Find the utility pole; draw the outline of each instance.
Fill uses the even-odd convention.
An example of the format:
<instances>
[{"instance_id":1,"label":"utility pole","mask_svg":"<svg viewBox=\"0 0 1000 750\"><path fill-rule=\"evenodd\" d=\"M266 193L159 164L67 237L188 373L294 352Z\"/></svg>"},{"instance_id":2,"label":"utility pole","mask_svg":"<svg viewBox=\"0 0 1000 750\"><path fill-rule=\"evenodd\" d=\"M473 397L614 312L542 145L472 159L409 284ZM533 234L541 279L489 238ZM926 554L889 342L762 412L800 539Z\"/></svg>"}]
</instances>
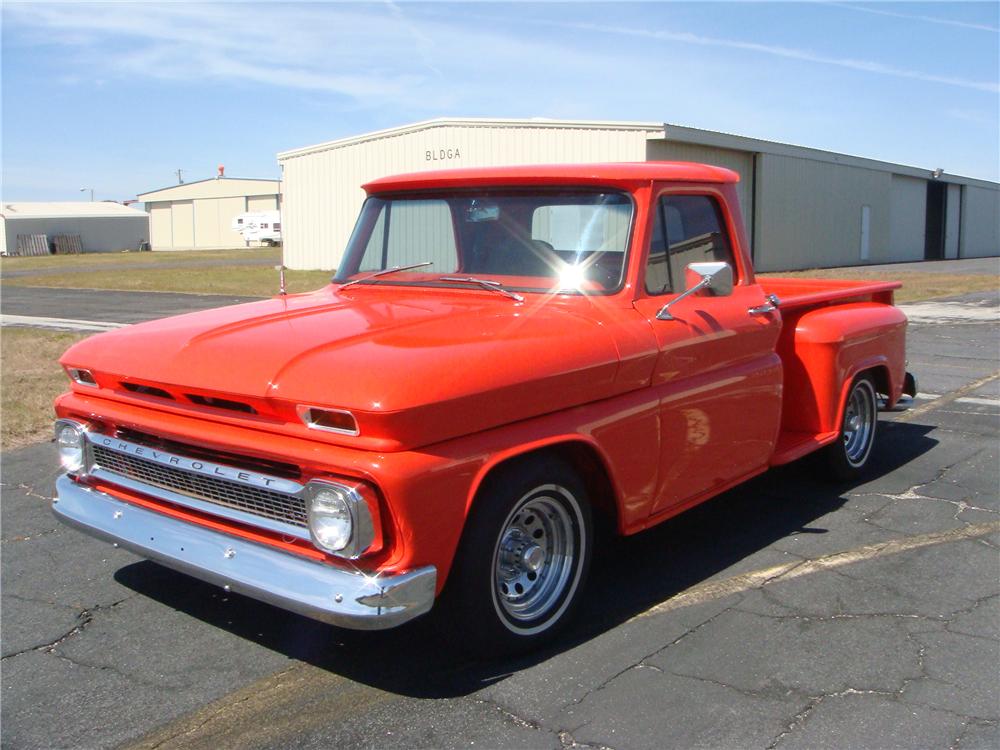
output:
<instances>
[{"instance_id":1,"label":"utility pole","mask_svg":"<svg viewBox=\"0 0 1000 750\"><path fill-rule=\"evenodd\" d=\"M184 180L182 174L185 170L178 168L176 171L177 178L178 180L178 184L184 184Z\"/></svg>"}]
</instances>

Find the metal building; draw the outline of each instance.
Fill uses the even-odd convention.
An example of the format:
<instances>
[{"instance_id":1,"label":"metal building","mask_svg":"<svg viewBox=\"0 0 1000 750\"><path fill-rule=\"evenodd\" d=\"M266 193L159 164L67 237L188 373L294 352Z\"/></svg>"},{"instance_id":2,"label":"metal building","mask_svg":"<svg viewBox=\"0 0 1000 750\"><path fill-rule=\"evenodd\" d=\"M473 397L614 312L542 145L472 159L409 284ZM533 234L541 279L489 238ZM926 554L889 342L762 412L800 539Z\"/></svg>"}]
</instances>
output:
<instances>
[{"instance_id":1,"label":"metal building","mask_svg":"<svg viewBox=\"0 0 1000 750\"><path fill-rule=\"evenodd\" d=\"M758 269L783 270L943 258L1000 255L1000 184L864 158L663 123L526 120L438 119L278 153L282 169L284 262L292 269L335 269L349 236L364 195L359 185L380 176L432 169L523 164L661 160L706 162L738 171L744 219Z\"/></svg>"},{"instance_id":2,"label":"metal building","mask_svg":"<svg viewBox=\"0 0 1000 750\"><path fill-rule=\"evenodd\" d=\"M221 177L182 184L144 193L137 196L145 205L150 217L151 250L195 250L224 249L244 247L248 244L239 233L232 229L232 221L237 215L248 212L280 210L280 180L229 178Z\"/></svg>"},{"instance_id":3,"label":"metal building","mask_svg":"<svg viewBox=\"0 0 1000 750\"><path fill-rule=\"evenodd\" d=\"M15 254L18 236L45 235L50 246L57 235L78 235L84 252L118 251L126 249L138 249L149 237L149 216L145 212L109 201L96 202L24 202L4 203L0 209L0 254Z\"/></svg>"}]
</instances>

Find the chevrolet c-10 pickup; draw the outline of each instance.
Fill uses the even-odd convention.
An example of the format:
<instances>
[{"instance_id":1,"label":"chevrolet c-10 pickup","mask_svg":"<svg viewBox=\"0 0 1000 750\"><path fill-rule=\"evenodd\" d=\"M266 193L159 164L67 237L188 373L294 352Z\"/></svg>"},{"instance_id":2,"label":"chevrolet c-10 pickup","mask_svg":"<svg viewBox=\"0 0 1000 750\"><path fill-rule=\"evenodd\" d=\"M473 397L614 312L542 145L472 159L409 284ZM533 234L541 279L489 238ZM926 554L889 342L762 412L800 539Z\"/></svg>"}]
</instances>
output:
<instances>
[{"instance_id":1,"label":"chevrolet c-10 pickup","mask_svg":"<svg viewBox=\"0 0 1000 750\"><path fill-rule=\"evenodd\" d=\"M56 401L56 440L63 468L52 509L63 522L176 570L328 623L361 630L393 627L436 608L472 644L498 652L534 647L564 626L582 597L597 529L630 536L768 470L814 452L832 478L844 481L862 472L873 450L880 402L890 407L917 385L905 368L905 315L892 305L895 283L755 277L731 170L688 163L635 163L447 170L382 178L364 186L368 195L332 283L322 289L125 327L78 342L61 358L72 388Z\"/></svg>"}]
</instances>

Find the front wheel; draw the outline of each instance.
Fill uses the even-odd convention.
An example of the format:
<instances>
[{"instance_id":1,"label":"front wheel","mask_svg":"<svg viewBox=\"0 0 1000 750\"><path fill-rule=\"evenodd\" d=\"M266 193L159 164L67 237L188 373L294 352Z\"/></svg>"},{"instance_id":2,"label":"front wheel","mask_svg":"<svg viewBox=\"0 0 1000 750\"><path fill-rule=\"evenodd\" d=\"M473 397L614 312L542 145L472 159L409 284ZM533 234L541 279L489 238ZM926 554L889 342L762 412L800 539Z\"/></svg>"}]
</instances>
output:
<instances>
[{"instance_id":1,"label":"front wheel","mask_svg":"<svg viewBox=\"0 0 1000 750\"><path fill-rule=\"evenodd\" d=\"M534 457L497 472L482 489L470 514L444 597L449 625L458 629L463 643L481 653L503 654L532 649L550 638L567 622L578 603L590 564L593 530L586 489L574 470L556 457Z\"/></svg>"},{"instance_id":2,"label":"front wheel","mask_svg":"<svg viewBox=\"0 0 1000 750\"><path fill-rule=\"evenodd\" d=\"M878 406L875 385L870 375L861 374L853 382L845 404L841 422L841 430L837 440L824 450L824 456L832 477L836 480L843 481L854 479L860 476L871 454L876 434Z\"/></svg>"}]
</instances>

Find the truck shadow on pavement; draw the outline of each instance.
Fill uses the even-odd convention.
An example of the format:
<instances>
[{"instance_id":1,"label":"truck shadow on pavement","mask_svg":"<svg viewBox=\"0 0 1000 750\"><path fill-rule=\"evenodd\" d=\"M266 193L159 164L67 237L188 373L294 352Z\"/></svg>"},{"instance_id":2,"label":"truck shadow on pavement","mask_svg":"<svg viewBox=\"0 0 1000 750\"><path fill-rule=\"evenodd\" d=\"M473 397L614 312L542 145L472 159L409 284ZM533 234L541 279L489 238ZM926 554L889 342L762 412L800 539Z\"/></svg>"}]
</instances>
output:
<instances>
[{"instance_id":1,"label":"truck shadow on pavement","mask_svg":"<svg viewBox=\"0 0 1000 750\"><path fill-rule=\"evenodd\" d=\"M468 694L596 638L633 617L792 535L828 533L825 522L816 522L841 508L854 485L823 483L809 458L767 473L654 528L629 538L598 542L586 594L574 624L548 648L528 655L504 660L477 661L459 649L434 625L434 613L392 631L368 632L341 630L214 587L146 560L117 570L115 580L140 594L259 645L358 682L396 694L424 698L450 698ZM880 443L867 475L859 484L885 477L933 448L939 442L927 436L932 426L880 422ZM775 564L770 557L762 567Z\"/></svg>"}]
</instances>

